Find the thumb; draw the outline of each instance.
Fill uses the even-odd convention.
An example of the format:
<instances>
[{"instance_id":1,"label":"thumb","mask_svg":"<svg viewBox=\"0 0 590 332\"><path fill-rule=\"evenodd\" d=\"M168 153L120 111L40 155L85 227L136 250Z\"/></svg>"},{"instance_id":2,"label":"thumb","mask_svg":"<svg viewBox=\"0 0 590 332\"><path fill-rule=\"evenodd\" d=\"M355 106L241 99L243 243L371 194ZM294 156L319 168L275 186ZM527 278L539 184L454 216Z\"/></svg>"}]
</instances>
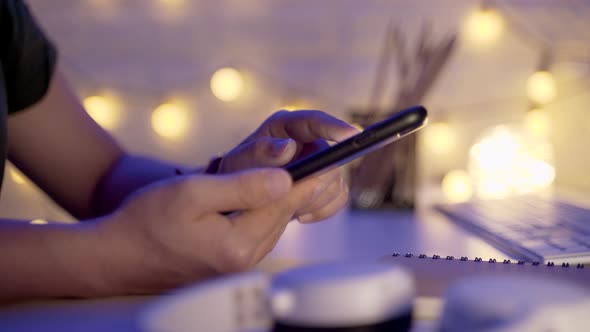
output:
<instances>
[{"instance_id":1,"label":"thumb","mask_svg":"<svg viewBox=\"0 0 590 332\"><path fill-rule=\"evenodd\" d=\"M289 138L277 138L265 136L254 139L239 146L224 156L221 167L220 168L222 172L232 172L242 170L247 168L262 167L276 167L285 165L293 159L297 151L297 145L295 141Z\"/></svg>"},{"instance_id":2,"label":"thumb","mask_svg":"<svg viewBox=\"0 0 590 332\"><path fill-rule=\"evenodd\" d=\"M254 169L228 175L214 176L195 176L189 179L188 192L189 198L202 213L219 212L254 209L284 197L291 190L292 182L290 175L284 170L277 168L262 168L260 169Z\"/></svg>"}]
</instances>

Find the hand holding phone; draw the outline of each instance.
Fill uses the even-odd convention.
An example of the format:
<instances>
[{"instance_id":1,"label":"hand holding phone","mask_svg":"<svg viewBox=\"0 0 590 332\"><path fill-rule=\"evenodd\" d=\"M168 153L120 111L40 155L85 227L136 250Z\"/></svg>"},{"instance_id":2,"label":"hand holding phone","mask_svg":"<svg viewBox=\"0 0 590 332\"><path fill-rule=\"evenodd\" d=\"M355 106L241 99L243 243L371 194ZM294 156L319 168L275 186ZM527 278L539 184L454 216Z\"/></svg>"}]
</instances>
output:
<instances>
[{"instance_id":1,"label":"hand holding phone","mask_svg":"<svg viewBox=\"0 0 590 332\"><path fill-rule=\"evenodd\" d=\"M291 175L294 182L304 178L345 164L364 155L387 145L398 139L416 131L426 125L427 121L427 110L422 106L416 106L403 110L390 117L367 128L360 133L350 138L295 162L291 163L284 167Z\"/></svg>"}]
</instances>

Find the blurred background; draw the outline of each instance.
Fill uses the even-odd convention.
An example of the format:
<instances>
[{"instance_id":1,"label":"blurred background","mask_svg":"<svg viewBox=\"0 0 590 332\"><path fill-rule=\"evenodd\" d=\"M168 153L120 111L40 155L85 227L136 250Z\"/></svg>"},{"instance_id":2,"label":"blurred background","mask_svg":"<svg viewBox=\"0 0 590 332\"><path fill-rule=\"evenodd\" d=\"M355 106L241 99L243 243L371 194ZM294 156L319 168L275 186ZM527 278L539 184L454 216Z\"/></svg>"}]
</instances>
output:
<instances>
[{"instance_id":1,"label":"blurred background","mask_svg":"<svg viewBox=\"0 0 590 332\"><path fill-rule=\"evenodd\" d=\"M584 0L442 1L363 0L296 1L182 0L28 0L32 10L59 49L61 65L92 117L130 151L192 165L205 164L210 158L235 146L277 109L319 109L351 121L368 114L387 114L407 102L420 102L430 110L430 125L412 139L413 162L408 162L398 155L393 163L415 171L410 185L418 188L416 199L457 202L474 198L504 197L515 194L560 189L590 192L590 116L590 2ZM29 219L72 220L9 164L0 202L0 213L6 217ZM417 91L417 96L407 97L407 92Z\"/></svg>"}]
</instances>

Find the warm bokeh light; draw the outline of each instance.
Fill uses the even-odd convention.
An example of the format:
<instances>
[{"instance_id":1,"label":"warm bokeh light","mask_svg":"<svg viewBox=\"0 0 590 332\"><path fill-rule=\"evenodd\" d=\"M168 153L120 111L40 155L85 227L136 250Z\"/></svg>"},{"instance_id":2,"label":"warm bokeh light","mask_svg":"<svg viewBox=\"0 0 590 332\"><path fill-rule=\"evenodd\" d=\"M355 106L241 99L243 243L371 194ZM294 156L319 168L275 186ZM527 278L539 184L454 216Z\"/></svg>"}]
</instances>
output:
<instances>
[{"instance_id":1,"label":"warm bokeh light","mask_svg":"<svg viewBox=\"0 0 590 332\"><path fill-rule=\"evenodd\" d=\"M41 219L35 219L30 221L30 224L37 225L42 225L47 224L49 223L45 220Z\"/></svg>"},{"instance_id":2,"label":"warm bokeh light","mask_svg":"<svg viewBox=\"0 0 590 332\"><path fill-rule=\"evenodd\" d=\"M534 102L538 104L546 104L553 101L557 94L557 90L556 83L554 77L550 72L546 71L537 71L531 75L527 81L526 89L528 97Z\"/></svg>"},{"instance_id":3,"label":"warm bokeh light","mask_svg":"<svg viewBox=\"0 0 590 332\"><path fill-rule=\"evenodd\" d=\"M292 102L284 104L278 108L281 110L293 111L300 110L308 110L313 109L307 103L303 102Z\"/></svg>"},{"instance_id":4,"label":"warm bokeh light","mask_svg":"<svg viewBox=\"0 0 590 332\"><path fill-rule=\"evenodd\" d=\"M531 183L536 187L540 187L540 188L549 186L554 181L555 177L555 168L547 163L542 161L535 161L531 166L530 173Z\"/></svg>"},{"instance_id":5,"label":"warm bokeh light","mask_svg":"<svg viewBox=\"0 0 590 332\"><path fill-rule=\"evenodd\" d=\"M351 127L352 126L356 128L360 131L363 131L364 130L363 126L357 123L351 123Z\"/></svg>"},{"instance_id":6,"label":"warm bokeh light","mask_svg":"<svg viewBox=\"0 0 590 332\"><path fill-rule=\"evenodd\" d=\"M551 163L552 153L544 153L545 160L541 159L537 150L541 147L545 148L548 143L536 140L526 140L524 136L504 125L500 125L488 130L483 136L470 150L469 170L477 195L482 198L501 198L516 194L527 193L551 187L555 177L555 171Z\"/></svg>"},{"instance_id":7,"label":"warm bokeh light","mask_svg":"<svg viewBox=\"0 0 590 332\"><path fill-rule=\"evenodd\" d=\"M435 122L428 125L425 129L424 133L424 137L425 143L429 150L430 151L436 154L446 154L452 151L455 146L456 142L456 136L450 125L446 122Z\"/></svg>"},{"instance_id":8,"label":"warm bokeh light","mask_svg":"<svg viewBox=\"0 0 590 332\"><path fill-rule=\"evenodd\" d=\"M88 114L102 127L109 130L117 129L121 119L120 104L114 96L104 95L94 95L96 96L91 96L84 99L83 104Z\"/></svg>"},{"instance_id":9,"label":"warm bokeh light","mask_svg":"<svg viewBox=\"0 0 590 332\"><path fill-rule=\"evenodd\" d=\"M181 24L181 23L190 11L188 11L188 7L190 4L189 0L151 0L154 2L152 7L154 14L156 18L164 23L171 24Z\"/></svg>"},{"instance_id":10,"label":"warm bokeh light","mask_svg":"<svg viewBox=\"0 0 590 332\"><path fill-rule=\"evenodd\" d=\"M157 0L161 5L176 8L181 7L185 5L187 0Z\"/></svg>"},{"instance_id":11,"label":"warm bokeh light","mask_svg":"<svg viewBox=\"0 0 590 332\"><path fill-rule=\"evenodd\" d=\"M478 46L486 46L491 44L498 40L504 29L504 20L498 11L488 8L478 8L478 9L470 13L465 20L463 34L468 41Z\"/></svg>"},{"instance_id":12,"label":"warm bokeh light","mask_svg":"<svg viewBox=\"0 0 590 332\"><path fill-rule=\"evenodd\" d=\"M9 168L9 173L13 181L18 184L26 184L27 182L27 180L25 176L18 170L13 166L12 166L10 167Z\"/></svg>"},{"instance_id":13,"label":"warm bokeh light","mask_svg":"<svg viewBox=\"0 0 590 332\"><path fill-rule=\"evenodd\" d=\"M449 202L454 203L463 202L469 200L472 196L472 185L470 176L466 170L457 169L449 172L445 175L442 181L442 189L445 196Z\"/></svg>"},{"instance_id":14,"label":"warm bokeh light","mask_svg":"<svg viewBox=\"0 0 590 332\"><path fill-rule=\"evenodd\" d=\"M534 109L527 112L525 116L524 123L526 131L531 135L535 137L541 137L539 138L547 137L550 133L551 128L550 119L548 114L546 110L540 109Z\"/></svg>"},{"instance_id":15,"label":"warm bokeh light","mask_svg":"<svg viewBox=\"0 0 590 332\"><path fill-rule=\"evenodd\" d=\"M234 101L236 99L242 94L245 87L245 82L243 76L237 69L226 67L216 71L211 78L210 87L214 95L219 99L226 102Z\"/></svg>"},{"instance_id":16,"label":"warm bokeh light","mask_svg":"<svg viewBox=\"0 0 590 332\"><path fill-rule=\"evenodd\" d=\"M161 137L174 140L184 137L188 133L190 117L188 109L182 105L177 103L164 103L157 107L153 112L151 116L151 122L153 130Z\"/></svg>"}]
</instances>

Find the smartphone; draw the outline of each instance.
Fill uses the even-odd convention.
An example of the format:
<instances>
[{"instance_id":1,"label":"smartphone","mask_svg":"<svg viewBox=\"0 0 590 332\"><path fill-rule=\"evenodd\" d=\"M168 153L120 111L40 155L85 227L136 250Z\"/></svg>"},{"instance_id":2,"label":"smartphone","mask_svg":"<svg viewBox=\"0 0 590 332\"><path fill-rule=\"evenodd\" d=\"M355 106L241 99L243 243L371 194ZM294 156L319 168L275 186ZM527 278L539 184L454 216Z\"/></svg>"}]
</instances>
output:
<instances>
[{"instance_id":1,"label":"smartphone","mask_svg":"<svg viewBox=\"0 0 590 332\"><path fill-rule=\"evenodd\" d=\"M427 110L422 106L415 106L410 108L403 110L384 120L374 124L364 130L360 133L352 137L285 166L294 181L300 180L309 176L321 173L345 164L364 155L387 145L425 126L427 122Z\"/></svg>"}]
</instances>

